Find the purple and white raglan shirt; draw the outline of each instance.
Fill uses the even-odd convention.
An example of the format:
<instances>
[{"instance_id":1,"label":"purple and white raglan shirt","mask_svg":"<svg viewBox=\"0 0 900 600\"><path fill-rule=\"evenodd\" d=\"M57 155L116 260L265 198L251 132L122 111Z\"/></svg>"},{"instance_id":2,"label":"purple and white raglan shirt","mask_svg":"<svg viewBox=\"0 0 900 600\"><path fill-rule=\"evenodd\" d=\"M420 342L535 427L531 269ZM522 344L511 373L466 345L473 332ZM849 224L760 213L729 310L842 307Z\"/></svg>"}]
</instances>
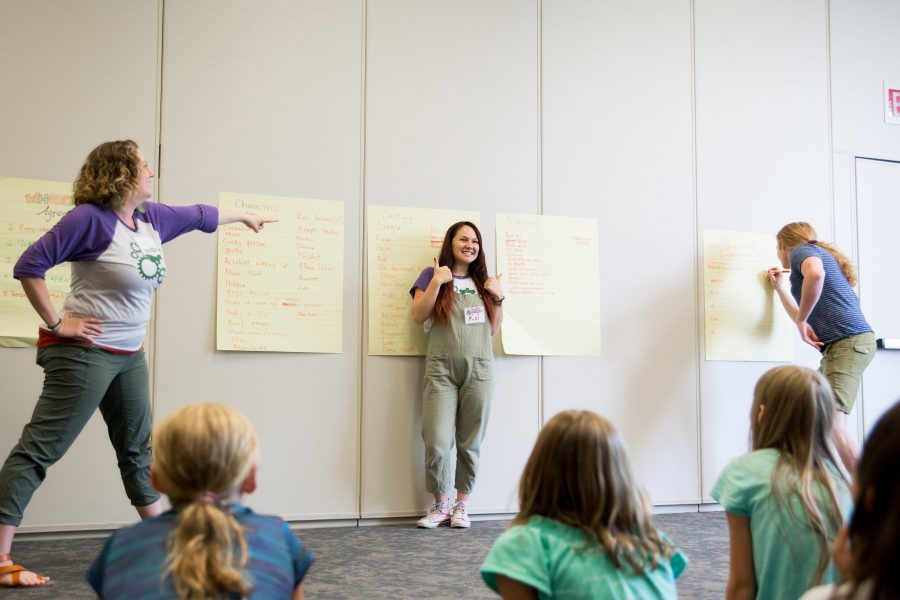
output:
<instances>
[{"instance_id":1,"label":"purple and white raglan shirt","mask_svg":"<svg viewBox=\"0 0 900 600\"><path fill-rule=\"evenodd\" d=\"M44 278L47 270L64 261L71 262L71 289L64 302L64 310L77 317L94 317L102 320L103 333L94 337L94 345L114 351L133 352L141 348L149 319L153 293L165 278L166 266L161 245L193 229L213 233L218 226L218 209L209 205L175 206L147 202L133 215L135 230L122 222L115 213L96 204L81 204L72 209L48 232L26 249L16 264L13 273L15 278L30 277ZM42 330L40 346L66 341Z\"/></svg>"}]
</instances>

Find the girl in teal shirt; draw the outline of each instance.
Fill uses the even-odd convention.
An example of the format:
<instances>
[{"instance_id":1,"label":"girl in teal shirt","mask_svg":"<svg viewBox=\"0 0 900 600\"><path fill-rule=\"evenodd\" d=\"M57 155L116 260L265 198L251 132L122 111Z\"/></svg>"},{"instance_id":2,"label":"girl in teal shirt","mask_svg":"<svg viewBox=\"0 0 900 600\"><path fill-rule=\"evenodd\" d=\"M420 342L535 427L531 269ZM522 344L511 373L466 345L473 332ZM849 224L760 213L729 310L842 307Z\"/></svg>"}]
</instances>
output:
<instances>
[{"instance_id":1,"label":"girl in teal shirt","mask_svg":"<svg viewBox=\"0 0 900 600\"><path fill-rule=\"evenodd\" d=\"M652 525L649 501L635 483L622 441L610 422L593 412L572 410L557 414L542 429L521 478L519 492L520 512L490 550L480 571L484 581L505 600L520 599L676 599L675 579L685 570L687 559Z\"/></svg>"},{"instance_id":2,"label":"girl in teal shirt","mask_svg":"<svg viewBox=\"0 0 900 600\"><path fill-rule=\"evenodd\" d=\"M772 369L762 376L755 387L750 417L752 451L729 462L713 488L712 495L727 511L730 545L730 566L726 599L795 600L813 585L833 582L838 574L830 560L829 548L851 505L848 480L831 442L835 407L831 388L821 373L805 367L787 365Z\"/></svg>"}]
</instances>

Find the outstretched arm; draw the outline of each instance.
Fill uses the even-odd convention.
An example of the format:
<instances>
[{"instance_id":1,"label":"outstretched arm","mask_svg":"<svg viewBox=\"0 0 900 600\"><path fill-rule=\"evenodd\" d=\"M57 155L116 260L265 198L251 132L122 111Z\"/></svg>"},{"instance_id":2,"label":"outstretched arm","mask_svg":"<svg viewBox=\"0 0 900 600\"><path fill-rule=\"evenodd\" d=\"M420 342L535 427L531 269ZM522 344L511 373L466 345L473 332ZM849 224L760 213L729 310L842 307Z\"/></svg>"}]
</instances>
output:
<instances>
[{"instance_id":1,"label":"outstretched arm","mask_svg":"<svg viewBox=\"0 0 900 600\"><path fill-rule=\"evenodd\" d=\"M276 219L265 218L244 213L236 213L228 211L219 210L218 224L221 225L235 223L239 222L256 232L260 231L266 223L276 222Z\"/></svg>"}]
</instances>

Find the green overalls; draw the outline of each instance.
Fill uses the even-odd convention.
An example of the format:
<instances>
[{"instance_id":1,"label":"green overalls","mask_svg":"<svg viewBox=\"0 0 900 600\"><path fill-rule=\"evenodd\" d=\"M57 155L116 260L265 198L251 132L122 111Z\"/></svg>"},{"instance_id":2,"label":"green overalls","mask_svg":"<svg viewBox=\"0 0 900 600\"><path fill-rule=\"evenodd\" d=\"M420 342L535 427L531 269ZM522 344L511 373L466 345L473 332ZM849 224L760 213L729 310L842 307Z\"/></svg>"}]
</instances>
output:
<instances>
[{"instance_id":1,"label":"green overalls","mask_svg":"<svg viewBox=\"0 0 900 600\"><path fill-rule=\"evenodd\" d=\"M472 491L476 477L481 443L487 428L493 385L492 346L491 326L481 298L474 294L456 294L449 326L435 321L426 337L426 363L424 383L422 429L425 446L426 488L429 493L450 492L452 488L451 451L455 442L457 450L455 485L457 492L468 493ZM476 324L465 324L465 308L481 307L485 322Z\"/></svg>"}]
</instances>

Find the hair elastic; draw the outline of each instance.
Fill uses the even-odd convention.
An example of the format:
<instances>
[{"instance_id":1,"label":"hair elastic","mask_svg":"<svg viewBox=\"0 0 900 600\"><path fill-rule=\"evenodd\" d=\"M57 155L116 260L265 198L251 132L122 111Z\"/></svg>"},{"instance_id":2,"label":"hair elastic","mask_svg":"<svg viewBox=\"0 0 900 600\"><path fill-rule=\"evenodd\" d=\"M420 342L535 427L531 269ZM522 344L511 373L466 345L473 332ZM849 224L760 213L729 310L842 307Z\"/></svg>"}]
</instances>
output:
<instances>
[{"instance_id":1,"label":"hair elastic","mask_svg":"<svg viewBox=\"0 0 900 600\"><path fill-rule=\"evenodd\" d=\"M806 243L816 245L818 244L818 241L814 239L812 239L810 240Z\"/></svg>"},{"instance_id":2,"label":"hair elastic","mask_svg":"<svg viewBox=\"0 0 900 600\"><path fill-rule=\"evenodd\" d=\"M219 503L220 497L215 493L211 491L207 490L198 493L196 497L196 501L200 503L214 505Z\"/></svg>"}]
</instances>

